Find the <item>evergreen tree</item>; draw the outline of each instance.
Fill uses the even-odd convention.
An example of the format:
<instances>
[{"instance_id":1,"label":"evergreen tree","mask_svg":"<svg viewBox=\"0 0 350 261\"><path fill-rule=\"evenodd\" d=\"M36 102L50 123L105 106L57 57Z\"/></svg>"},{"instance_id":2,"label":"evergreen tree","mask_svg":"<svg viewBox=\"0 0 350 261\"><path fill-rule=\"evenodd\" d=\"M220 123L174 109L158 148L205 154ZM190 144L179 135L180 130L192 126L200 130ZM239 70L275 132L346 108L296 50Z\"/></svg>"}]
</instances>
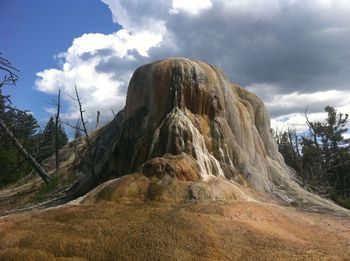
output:
<instances>
[{"instance_id":1,"label":"evergreen tree","mask_svg":"<svg viewBox=\"0 0 350 261\"><path fill-rule=\"evenodd\" d=\"M287 131L279 132L274 133L274 136L277 142L278 146L280 152L284 158L286 164L298 172L302 169L301 156L299 150L300 143L299 142L299 138L295 130L289 129Z\"/></svg>"},{"instance_id":2,"label":"evergreen tree","mask_svg":"<svg viewBox=\"0 0 350 261\"><path fill-rule=\"evenodd\" d=\"M303 138L303 161L309 168L310 175L313 179L318 181L321 186L326 190L329 195L335 199L339 196L350 197L350 139L345 139L343 134L347 132L346 126L348 119L348 115L346 114L338 113L333 107L327 106L325 109L327 116L325 122L311 122L307 120L310 135Z\"/></svg>"},{"instance_id":3,"label":"evergreen tree","mask_svg":"<svg viewBox=\"0 0 350 261\"><path fill-rule=\"evenodd\" d=\"M15 181L31 171L31 166L22 156L14 146L12 141L4 132L0 130L0 186L2 186L14 181ZM28 152L33 154L35 151L36 138L36 133L38 129L38 125L36 121L32 115L25 115L19 112L11 110L6 111L2 109L1 113L1 118L6 124Z\"/></svg>"},{"instance_id":4,"label":"evergreen tree","mask_svg":"<svg viewBox=\"0 0 350 261\"><path fill-rule=\"evenodd\" d=\"M27 144L32 144L33 135L37 130L37 124L32 115L27 115L25 111L18 110L12 103L9 96L2 95L2 87L8 85L14 85L18 79L18 77L15 72L19 71L12 66L10 62L0 56L0 72L4 74L3 80L0 83L0 160L0 186L5 185L17 179L26 174L33 168L36 172L43 180L46 184L51 179L33 156L31 151L34 146L30 146Z\"/></svg>"},{"instance_id":5,"label":"evergreen tree","mask_svg":"<svg viewBox=\"0 0 350 261\"><path fill-rule=\"evenodd\" d=\"M350 208L350 139L345 139L344 134L349 130L345 127L348 121L348 114L338 113L332 106L326 106L325 110L327 114L327 118L322 122L318 121L312 122L306 117L307 124L309 128L308 132L303 136L298 135L295 131L288 130L284 132L272 132L278 144L279 150L283 156L287 165L296 170L297 174L303 182L305 186L317 193L330 198L345 207Z\"/></svg>"},{"instance_id":6,"label":"evergreen tree","mask_svg":"<svg viewBox=\"0 0 350 261\"><path fill-rule=\"evenodd\" d=\"M42 134L41 133L40 154L40 158L43 160L50 156L54 154L55 148L55 125L54 118L51 116ZM58 148L61 148L68 142L68 138L65 132L63 127L59 123L58 134Z\"/></svg>"}]
</instances>

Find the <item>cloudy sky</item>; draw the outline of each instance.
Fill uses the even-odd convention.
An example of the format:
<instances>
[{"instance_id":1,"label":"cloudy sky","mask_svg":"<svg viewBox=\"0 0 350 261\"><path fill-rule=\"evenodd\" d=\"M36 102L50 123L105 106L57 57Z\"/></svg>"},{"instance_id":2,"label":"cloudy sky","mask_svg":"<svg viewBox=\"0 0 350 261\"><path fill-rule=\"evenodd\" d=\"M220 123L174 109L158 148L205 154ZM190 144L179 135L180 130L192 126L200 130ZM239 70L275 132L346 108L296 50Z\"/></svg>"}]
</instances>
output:
<instances>
[{"instance_id":1,"label":"cloudy sky","mask_svg":"<svg viewBox=\"0 0 350 261\"><path fill-rule=\"evenodd\" d=\"M304 110L308 105L311 120L324 119L323 108L330 105L345 113L350 113L350 1L344 0L174 0L112 0L36 1L37 7L30 6L23 0L2 0L3 10L23 10L23 15L16 15L17 25L9 25L14 19L4 16L0 19L2 28L1 39L6 36L5 46L0 42L0 51L5 56L7 50L22 67L23 75L31 74L20 83L27 89L20 94L13 91L16 101L32 109L35 114L45 119L50 111L50 105L43 102L52 99L60 88L63 92L65 113L63 117L72 119L76 118L76 106L71 97L76 83L85 103L88 117L93 118L98 109L106 121L112 117L111 110L118 111L124 106L128 82L134 70L140 65L159 59L176 56L198 59L221 67L232 81L246 87L263 99L271 115L274 126L289 124L301 130L304 125ZM18 55L18 51L23 50L39 57L23 62ZM19 33L15 26L27 28ZM21 33L26 34L26 38L20 39ZM36 26L30 25L35 20Z\"/></svg>"}]
</instances>

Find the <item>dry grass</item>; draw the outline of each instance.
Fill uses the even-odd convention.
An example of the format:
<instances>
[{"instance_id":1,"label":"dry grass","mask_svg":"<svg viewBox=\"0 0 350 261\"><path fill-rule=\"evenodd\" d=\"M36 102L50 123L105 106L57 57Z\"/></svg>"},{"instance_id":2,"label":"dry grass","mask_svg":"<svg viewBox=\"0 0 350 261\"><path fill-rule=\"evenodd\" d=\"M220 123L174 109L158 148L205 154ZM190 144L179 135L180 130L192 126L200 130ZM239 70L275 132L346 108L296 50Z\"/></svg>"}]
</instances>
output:
<instances>
[{"instance_id":1,"label":"dry grass","mask_svg":"<svg viewBox=\"0 0 350 261\"><path fill-rule=\"evenodd\" d=\"M109 184L103 188L94 191L83 200L84 204L70 204L55 208L25 214L8 216L0 219L0 260L194 260L349 260L350 252L350 219L320 214L305 213L290 207L284 207L271 203L251 202L238 200L202 200L192 201L185 198L185 193L179 193L185 186L186 182L176 182L163 187L160 197L147 197L147 187L155 182L138 175L131 175ZM182 200L166 201L172 193L181 196ZM131 190L125 189L129 183ZM197 183L189 183L193 187Z\"/></svg>"}]
</instances>

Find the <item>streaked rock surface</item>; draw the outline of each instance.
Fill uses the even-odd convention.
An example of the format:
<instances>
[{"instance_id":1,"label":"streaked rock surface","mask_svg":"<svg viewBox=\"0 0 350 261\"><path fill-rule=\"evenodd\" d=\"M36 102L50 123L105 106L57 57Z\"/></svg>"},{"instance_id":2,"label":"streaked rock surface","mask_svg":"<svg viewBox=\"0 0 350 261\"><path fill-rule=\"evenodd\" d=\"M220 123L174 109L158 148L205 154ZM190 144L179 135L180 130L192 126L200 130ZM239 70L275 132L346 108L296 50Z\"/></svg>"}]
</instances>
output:
<instances>
[{"instance_id":1,"label":"streaked rock surface","mask_svg":"<svg viewBox=\"0 0 350 261\"><path fill-rule=\"evenodd\" d=\"M214 176L234 182L238 185L273 194L289 204L294 204L310 210L333 211L347 213L343 209L328 201L305 191L292 179L293 171L287 167L270 132L270 119L264 104L258 97L239 86L230 82L224 73L220 69L208 64L183 58L171 58L142 66L137 69L131 78L128 91L126 105L109 128L113 130L114 136L109 139L103 139L103 135L110 137L108 128L101 137L104 142L97 143L96 148L103 147L110 148L99 159L96 172L101 175L119 177L141 170L144 164L156 157L161 158L167 155L187 157L187 161L168 160L164 166L164 160L152 161L153 169L157 167L169 176L191 180L195 179L207 180ZM181 165L181 173L174 174L175 169L180 170L177 165Z\"/></svg>"}]
</instances>

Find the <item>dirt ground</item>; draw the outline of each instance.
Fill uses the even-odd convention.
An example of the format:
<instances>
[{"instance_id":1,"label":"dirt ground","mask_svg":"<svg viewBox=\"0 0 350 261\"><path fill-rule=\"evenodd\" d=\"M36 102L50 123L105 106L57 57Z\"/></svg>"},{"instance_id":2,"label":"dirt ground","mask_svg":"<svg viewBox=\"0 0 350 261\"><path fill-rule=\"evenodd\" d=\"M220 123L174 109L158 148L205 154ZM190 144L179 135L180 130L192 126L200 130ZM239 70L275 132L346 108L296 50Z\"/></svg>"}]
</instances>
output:
<instances>
[{"instance_id":1,"label":"dirt ground","mask_svg":"<svg viewBox=\"0 0 350 261\"><path fill-rule=\"evenodd\" d=\"M109 193L107 199L105 190L104 196L97 200L88 200L68 204L58 207L2 217L0 219L0 260L318 260L350 260L350 218L325 214L310 213L277 204L240 200L185 200L178 202L151 201L135 197L124 198L116 201L110 200L113 195Z\"/></svg>"},{"instance_id":2,"label":"dirt ground","mask_svg":"<svg viewBox=\"0 0 350 261\"><path fill-rule=\"evenodd\" d=\"M307 212L291 207L283 206L277 201L222 179L214 178L208 181L178 181L165 176L160 179L136 173L103 183L83 197L67 204L56 207L0 217L0 260L186 260L350 260L350 217Z\"/></svg>"}]
</instances>

